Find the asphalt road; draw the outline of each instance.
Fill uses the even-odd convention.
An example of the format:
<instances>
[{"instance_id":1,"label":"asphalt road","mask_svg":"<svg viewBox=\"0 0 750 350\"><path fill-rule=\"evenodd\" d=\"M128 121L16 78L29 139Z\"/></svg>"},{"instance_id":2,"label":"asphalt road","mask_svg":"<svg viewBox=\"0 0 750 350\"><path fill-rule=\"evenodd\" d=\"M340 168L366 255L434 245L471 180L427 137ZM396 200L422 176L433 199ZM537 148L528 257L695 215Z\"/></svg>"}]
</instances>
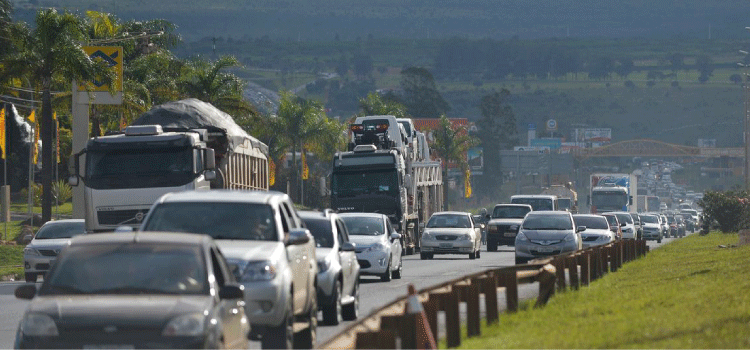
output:
<instances>
[{"instance_id":1,"label":"asphalt road","mask_svg":"<svg viewBox=\"0 0 750 350\"><path fill-rule=\"evenodd\" d=\"M470 260L468 256L450 255L438 255L432 260L420 260L419 255L405 256L403 260L404 267L402 279L382 283L378 277L363 276L361 281L360 298L360 316L364 317L380 307L390 303L406 294L408 284L413 284L419 290L472 273L494 268L510 266L515 262L514 258L513 247L501 246L498 252L487 252L484 246L480 259ZM14 298L14 289L24 282L5 282L0 284L0 349L12 348L16 331L28 301L21 300ZM329 326L319 325L318 332L318 343L322 344L355 321L348 321L336 326ZM521 299L535 298L537 290L535 286L529 285L522 288L519 293ZM673 238L667 238L660 244L650 240L648 244L652 250L660 245L670 243ZM253 348L259 348L259 342L253 342ZM499 304L504 307L504 302Z\"/></svg>"}]
</instances>

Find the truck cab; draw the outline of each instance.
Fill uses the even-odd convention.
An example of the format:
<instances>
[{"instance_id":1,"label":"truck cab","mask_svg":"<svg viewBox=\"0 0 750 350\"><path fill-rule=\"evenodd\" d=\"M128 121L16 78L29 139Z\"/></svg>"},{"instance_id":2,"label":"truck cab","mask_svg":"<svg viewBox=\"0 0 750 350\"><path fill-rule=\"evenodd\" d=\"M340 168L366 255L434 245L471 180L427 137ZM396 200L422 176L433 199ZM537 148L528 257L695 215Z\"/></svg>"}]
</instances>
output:
<instances>
[{"instance_id":1,"label":"truck cab","mask_svg":"<svg viewBox=\"0 0 750 350\"><path fill-rule=\"evenodd\" d=\"M551 211L555 211L560 210L558 201L558 197L555 195L513 195L510 202L513 204L527 204L531 206L534 211L546 210Z\"/></svg>"},{"instance_id":2,"label":"truck cab","mask_svg":"<svg viewBox=\"0 0 750 350\"><path fill-rule=\"evenodd\" d=\"M527 204L498 204L493 208L487 227L487 251L496 251L499 244L513 246L515 242L515 238L526 214L533 210L531 205Z\"/></svg>"}]
</instances>

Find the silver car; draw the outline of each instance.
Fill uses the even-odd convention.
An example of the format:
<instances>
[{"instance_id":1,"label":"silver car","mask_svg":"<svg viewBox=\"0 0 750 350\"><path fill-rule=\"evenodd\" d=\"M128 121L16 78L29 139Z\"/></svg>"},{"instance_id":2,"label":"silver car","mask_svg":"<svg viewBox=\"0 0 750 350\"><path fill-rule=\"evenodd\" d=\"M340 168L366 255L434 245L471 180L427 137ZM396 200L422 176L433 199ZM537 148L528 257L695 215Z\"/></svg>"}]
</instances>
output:
<instances>
[{"instance_id":1,"label":"silver car","mask_svg":"<svg viewBox=\"0 0 750 350\"><path fill-rule=\"evenodd\" d=\"M533 259L556 255L564 253L578 250L582 248L582 240L580 230L574 226L574 221L572 216L569 212L555 211L532 211L527 214L523 222L515 241L515 256L516 264L521 264Z\"/></svg>"},{"instance_id":2,"label":"silver car","mask_svg":"<svg viewBox=\"0 0 750 350\"><path fill-rule=\"evenodd\" d=\"M630 213L624 212L611 212L616 215L620 223L624 223L626 225L622 227L622 239L635 239L639 238L637 229L633 218Z\"/></svg>"},{"instance_id":3,"label":"silver car","mask_svg":"<svg viewBox=\"0 0 750 350\"><path fill-rule=\"evenodd\" d=\"M420 241L421 249L420 255L422 260L427 259L432 259L435 254L468 254L470 259L477 259L480 255L481 237L481 229L480 225L475 223L471 214L464 212L437 212L432 215L428 221Z\"/></svg>"},{"instance_id":4,"label":"silver car","mask_svg":"<svg viewBox=\"0 0 750 350\"><path fill-rule=\"evenodd\" d=\"M642 238L649 240L656 240L660 244L663 238L663 233L661 223L661 219L658 215L642 214L640 217L643 223L643 234Z\"/></svg>"},{"instance_id":5,"label":"silver car","mask_svg":"<svg viewBox=\"0 0 750 350\"><path fill-rule=\"evenodd\" d=\"M593 246L605 245L615 241L616 239L616 234L610 228L609 223L605 217L601 215L589 214L573 214L574 223L576 228L584 228L581 232L582 244L583 249Z\"/></svg>"},{"instance_id":6,"label":"silver car","mask_svg":"<svg viewBox=\"0 0 750 350\"><path fill-rule=\"evenodd\" d=\"M40 228L32 240L24 249L24 273L26 282L36 282L39 275L44 275L54 263L60 251L70 243L70 239L74 236L85 233L85 224L83 219L68 219L64 220L49 221Z\"/></svg>"},{"instance_id":7,"label":"silver car","mask_svg":"<svg viewBox=\"0 0 750 350\"><path fill-rule=\"evenodd\" d=\"M386 215L375 213L341 213L340 215L346 225L351 241L356 244L356 253L361 275L373 275L380 276L382 282L387 282L392 279L400 279L402 275L402 236L395 231Z\"/></svg>"},{"instance_id":8,"label":"silver car","mask_svg":"<svg viewBox=\"0 0 750 350\"><path fill-rule=\"evenodd\" d=\"M359 272L360 268L355 251L355 244L350 242L349 235L344 223L339 215L329 210L324 212L312 211L298 211L300 217L315 239L316 247L316 258L319 271L317 281L318 304L323 316L323 322L328 325L338 325L341 320L354 320L358 317L359 295Z\"/></svg>"}]
</instances>

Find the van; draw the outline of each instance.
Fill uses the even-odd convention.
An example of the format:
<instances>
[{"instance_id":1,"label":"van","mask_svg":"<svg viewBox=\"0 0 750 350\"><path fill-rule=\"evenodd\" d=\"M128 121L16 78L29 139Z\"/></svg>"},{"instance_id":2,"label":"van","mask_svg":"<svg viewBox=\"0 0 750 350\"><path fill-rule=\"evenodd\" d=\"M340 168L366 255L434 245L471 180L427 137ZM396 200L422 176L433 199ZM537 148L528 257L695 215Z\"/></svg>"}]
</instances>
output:
<instances>
[{"instance_id":1,"label":"van","mask_svg":"<svg viewBox=\"0 0 750 350\"><path fill-rule=\"evenodd\" d=\"M511 198L511 204L527 204L532 206L533 211L547 210L548 211L556 211L560 210L558 201L558 197L555 195L512 195Z\"/></svg>"}]
</instances>

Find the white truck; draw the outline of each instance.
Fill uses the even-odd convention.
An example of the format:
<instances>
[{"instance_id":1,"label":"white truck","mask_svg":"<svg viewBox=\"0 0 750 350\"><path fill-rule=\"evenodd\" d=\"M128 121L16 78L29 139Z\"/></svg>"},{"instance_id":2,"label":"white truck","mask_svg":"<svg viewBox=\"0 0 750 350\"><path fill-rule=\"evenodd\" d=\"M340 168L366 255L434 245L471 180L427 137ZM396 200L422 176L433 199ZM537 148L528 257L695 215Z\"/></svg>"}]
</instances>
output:
<instances>
[{"instance_id":1,"label":"white truck","mask_svg":"<svg viewBox=\"0 0 750 350\"><path fill-rule=\"evenodd\" d=\"M550 195L556 195L558 198L558 205L561 210L565 210L570 212L573 214L578 214L578 203L577 192L573 188L572 184L568 183L569 184L562 185L556 184L543 189L541 194Z\"/></svg>"},{"instance_id":2,"label":"white truck","mask_svg":"<svg viewBox=\"0 0 750 350\"><path fill-rule=\"evenodd\" d=\"M229 115L204 102L194 99L187 99L156 106L137 119L121 133L92 138L84 149L72 157L74 166L69 183L73 186L84 184L85 222L87 232L98 232L111 231L120 226L129 226L136 228L140 225L152 204L165 193L189 190L208 190L212 188L251 190L268 190L269 184L267 146L242 130Z\"/></svg>"},{"instance_id":3,"label":"white truck","mask_svg":"<svg viewBox=\"0 0 750 350\"><path fill-rule=\"evenodd\" d=\"M590 193L588 197L588 202L591 214L617 211L621 211L634 213L638 212L637 202L633 198L637 192L637 179L635 175L624 173L596 173L590 175Z\"/></svg>"}]
</instances>

